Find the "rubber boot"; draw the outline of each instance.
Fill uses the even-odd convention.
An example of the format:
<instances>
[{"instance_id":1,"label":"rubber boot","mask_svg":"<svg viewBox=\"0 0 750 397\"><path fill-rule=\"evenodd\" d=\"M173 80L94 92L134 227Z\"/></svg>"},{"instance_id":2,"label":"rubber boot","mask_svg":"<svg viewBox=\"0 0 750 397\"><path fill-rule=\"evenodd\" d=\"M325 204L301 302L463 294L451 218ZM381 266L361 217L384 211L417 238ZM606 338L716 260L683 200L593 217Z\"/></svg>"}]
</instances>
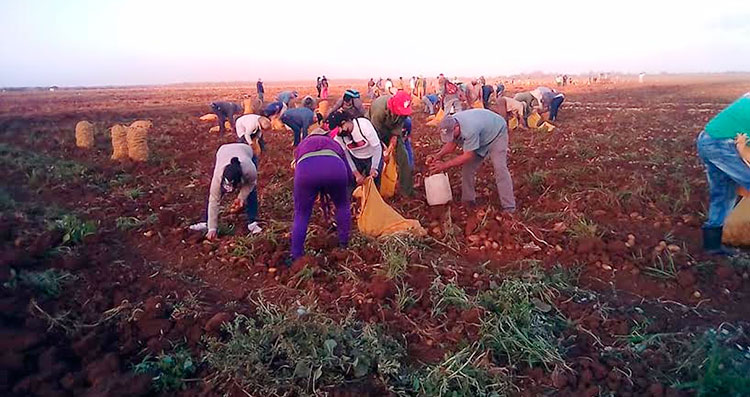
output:
<instances>
[{"instance_id":1,"label":"rubber boot","mask_svg":"<svg viewBox=\"0 0 750 397\"><path fill-rule=\"evenodd\" d=\"M702 227L703 235L703 246L704 252L710 255L729 256L735 255L736 251L726 247L721 243L723 227Z\"/></svg>"}]
</instances>

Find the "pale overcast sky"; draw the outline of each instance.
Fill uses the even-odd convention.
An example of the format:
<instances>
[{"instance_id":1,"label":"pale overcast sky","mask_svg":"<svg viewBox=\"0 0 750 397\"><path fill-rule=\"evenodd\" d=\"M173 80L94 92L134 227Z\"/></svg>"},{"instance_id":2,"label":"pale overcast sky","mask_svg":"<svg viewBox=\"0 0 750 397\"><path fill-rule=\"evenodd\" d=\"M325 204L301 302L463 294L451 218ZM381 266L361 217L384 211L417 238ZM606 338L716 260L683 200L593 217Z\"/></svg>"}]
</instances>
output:
<instances>
[{"instance_id":1,"label":"pale overcast sky","mask_svg":"<svg viewBox=\"0 0 750 397\"><path fill-rule=\"evenodd\" d=\"M677 1L645 0L615 1L589 0L565 1L415 1L403 0L289 1L91 0L0 0L0 86L89 85L117 85L212 81L313 79L322 73L331 78L397 77L418 74L433 76L441 72L451 75L501 75L536 71L574 73L593 71L618 71L634 73L750 71L750 0Z\"/></svg>"}]
</instances>

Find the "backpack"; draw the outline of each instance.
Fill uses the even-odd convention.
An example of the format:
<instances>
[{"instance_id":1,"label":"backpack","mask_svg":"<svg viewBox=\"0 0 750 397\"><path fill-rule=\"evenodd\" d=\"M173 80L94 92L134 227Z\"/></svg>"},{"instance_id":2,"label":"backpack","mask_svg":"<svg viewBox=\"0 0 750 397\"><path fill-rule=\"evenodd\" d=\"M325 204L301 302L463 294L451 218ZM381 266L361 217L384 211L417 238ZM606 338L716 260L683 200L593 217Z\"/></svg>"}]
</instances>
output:
<instances>
[{"instance_id":1,"label":"backpack","mask_svg":"<svg viewBox=\"0 0 750 397\"><path fill-rule=\"evenodd\" d=\"M445 84L445 94L449 95L456 94L457 94L458 90L458 86L452 82L446 81Z\"/></svg>"}]
</instances>

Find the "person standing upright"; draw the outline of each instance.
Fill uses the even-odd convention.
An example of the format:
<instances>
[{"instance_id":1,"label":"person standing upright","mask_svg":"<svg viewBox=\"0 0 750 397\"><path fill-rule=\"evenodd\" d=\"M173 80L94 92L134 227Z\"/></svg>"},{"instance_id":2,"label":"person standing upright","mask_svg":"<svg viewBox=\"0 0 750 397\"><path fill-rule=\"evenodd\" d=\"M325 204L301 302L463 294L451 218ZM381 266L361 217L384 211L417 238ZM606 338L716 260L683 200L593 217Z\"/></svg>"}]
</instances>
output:
<instances>
[{"instance_id":1,"label":"person standing upright","mask_svg":"<svg viewBox=\"0 0 750 397\"><path fill-rule=\"evenodd\" d=\"M264 101L264 88L263 83L261 78L258 78L256 85L256 89L258 97L261 102L261 105Z\"/></svg>"},{"instance_id":2,"label":"person standing upright","mask_svg":"<svg viewBox=\"0 0 750 397\"><path fill-rule=\"evenodd\" d=\"M317 97L320 98L321 96L321 91L322 87L321 78L319 75L317 78L316 86L317 92Z\"/></svg>"},{"instance_id":3,"label":"person standing upright","mask_svg":"<svg viewBox=\"0 0 750 397\"><path fill-rule=\"evenodd\" d=\"M326 100L328 98L328 94L329 84L327 79L324 74L321 79L321 84L320 99Z\"/></svg>"}]
</instances>

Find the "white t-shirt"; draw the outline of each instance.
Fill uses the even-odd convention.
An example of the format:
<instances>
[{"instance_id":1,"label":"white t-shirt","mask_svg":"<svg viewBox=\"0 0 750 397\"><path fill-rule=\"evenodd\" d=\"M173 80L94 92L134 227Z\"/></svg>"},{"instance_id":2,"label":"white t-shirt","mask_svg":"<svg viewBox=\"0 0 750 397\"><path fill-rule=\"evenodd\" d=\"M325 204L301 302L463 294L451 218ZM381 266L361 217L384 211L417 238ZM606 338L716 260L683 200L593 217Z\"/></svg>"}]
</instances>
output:
<instances>
[{"instance_id":1,"label":"white t-shirt","mask_svg":"<svg viewBox=\"0 0 750 397\"><path fill-rule=\"evenodd\" d=\"M334 139L341 145L345 152L351 168L355 169L350 157L354 157L358 159L365 159L372 158L373 168L379 165L382 155L382 147L381 142L374 127L367 118L362 117L352 120L353 128L352 127L351 137L347 136L337 135Z\"/></svg>"},{"instance_id":2,"label":"white t-shirt","mask_svg":"<svg viewBox=\"0 0 750 397\"><path fill-rule=\"evenodd\" d=\"M240 117L236 120L236 131L238 138L242 138L244 136L248 144L250 143L253 136L257 134L257 138L260 138L261 134L261 128L259 123L260 115L252 114L248 114Z\"/></svg>"}]
</instances>

